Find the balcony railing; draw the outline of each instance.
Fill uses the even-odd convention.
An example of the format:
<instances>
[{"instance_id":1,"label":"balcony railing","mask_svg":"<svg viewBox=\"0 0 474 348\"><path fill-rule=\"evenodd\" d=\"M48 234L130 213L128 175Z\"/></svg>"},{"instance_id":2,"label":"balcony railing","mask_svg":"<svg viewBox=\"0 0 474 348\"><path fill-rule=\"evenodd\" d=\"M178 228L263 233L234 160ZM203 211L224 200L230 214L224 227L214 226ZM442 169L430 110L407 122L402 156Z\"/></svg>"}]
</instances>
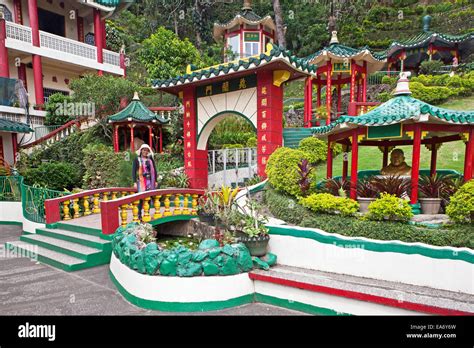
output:
<instances>
[{"instance_id":1,"label":"balcony railing","mask_svg":"<svg viewBox=\"0 0 474 348\"><path fill-rule=\"evenodd\" d=\"M92 60L97 61L97 48L94 46L67 38L41 31L40 32L40 47L49 49L81 57ZM6 30L7 38L30 44L32 45L32 33L31 28L11 22L6 22ZM103 50L104 58L104 63L115 66L120 66L120 54L113 51Z\"/></svg>"}]
</instances>

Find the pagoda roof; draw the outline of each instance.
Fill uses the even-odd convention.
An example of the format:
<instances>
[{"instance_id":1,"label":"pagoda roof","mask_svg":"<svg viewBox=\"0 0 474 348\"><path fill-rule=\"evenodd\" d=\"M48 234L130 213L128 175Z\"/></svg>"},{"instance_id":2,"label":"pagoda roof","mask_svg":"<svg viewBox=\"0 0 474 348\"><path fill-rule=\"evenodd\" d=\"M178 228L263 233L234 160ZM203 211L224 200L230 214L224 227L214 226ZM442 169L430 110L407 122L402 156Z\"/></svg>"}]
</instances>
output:
<instances>
[{"instance_id":1,"label":"pagoda roof","mask_svg":"<svg viewBox=\"0 0 474 348\"><path fill-rule=\"evenodd\" d=\"M79 1L83 4L87 6L96 7L97 5L101 6L104 11L106 11L110 12L115 11L118 9L127 7L135 1L133 0L88 0L86 1Z\"/></svg>"},{"instance_id":2,"label":"pagoda roof","mask_svg":"<svg viewBox=\"0 0 474 348\"><path fill-rule=\"evenodd\" d=\"M30 126L24 123L9 120L0 118L0 131L3 131L17 133L29 133L33 131L30 127Z\"/></svg>"},{"instance_id":3,"label":"pagoda roof","mask_svg":"<svg viewBox=\"0 0 474 348\"><path fill-rule=\"evenodd\" d=\"M271 29L276 30L275 24L271 16L262 17L258 15L250 8L243 8L233 19L226 23L214 23L213 36L216 41L221 40L224 36L225 31L234 27L238 25L244 24L255 25L265 25Z\"/></svg>"},{"instance_id":4,"label":"pagoda roof","mask_svg":"<svg viewBox=\"0 0 474 348\"><path fill-rule=\"evenodd\" d=\"M163 89L181 86L201 81L212 79L219 76L236 74L248 70L253 70L259 67L275 62L279 61L284 63L288 66L301 73L308 75L316 73L317 67L307 62L303 59L297 57L291 54L291 52L269 42L266 52L261 54L213 66L199 70L192 71L184 75L165 80L154 80L152 83L153 87Z\"/></svg>"},{"instance_id":5,"label":"pagoda roof","mask_svg":"<svg viewBox=\"0 0 474 348\"><path fill-rule=\"evenodd\" d=\"M115 114L108 117L108 123L131 121L140 122L150 122L162 124L166 124L170 122L150 110L135 96L129 104L122 110Z\"/></svg>"},{"instance_id":6,"label":"pagoda roof","mask_svg":"<svg viewBox=\"0 0 474 348\"><path fill-rule=\"evenodd\" d=\"M423 123L466 125L474 125L474 111L459 111L440 108L429 104L407 95L399 95L391 99L365 114L358 116L342 116L328 125L319 127L315 127L311 129L312 133L316 135L326 136L362 126L383 126L410 121L415 122L420 121L421 115L428 115L428 119Z\"/></svg>"},{"instance_id":7,"label":"pagoda roof","mask_svg":"<svg viewBox=\"0 0 474 348\"><path fill-rule=\"evenodd\" d=\"M343 45L339 43L335 31L330 44L322 49L303 59L307 62L319 65L319 66L324 65L326 61L331 60L337 63L346 61L346 59L352 59L356 61L367 61L368 74L380 70L386 62L386 56L385 52L379 53L373 51L367 46L360 48L355 48Z\"/></svg>"}]
</instances>

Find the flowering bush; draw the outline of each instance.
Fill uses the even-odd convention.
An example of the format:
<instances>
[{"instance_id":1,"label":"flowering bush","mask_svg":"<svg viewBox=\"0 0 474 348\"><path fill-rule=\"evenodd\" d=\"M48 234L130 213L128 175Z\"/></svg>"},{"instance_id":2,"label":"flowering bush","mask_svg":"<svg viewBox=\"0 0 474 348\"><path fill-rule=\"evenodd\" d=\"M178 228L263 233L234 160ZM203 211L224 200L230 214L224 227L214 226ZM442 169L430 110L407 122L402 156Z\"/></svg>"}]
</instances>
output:
<instances>
[{"instance_id":1,"label":"flowering bush","mask_svg":"<svg viewBox=\"0 0 474 348\"><path fill-rule=\"evenodd\" d=\"M388 220L403 221L409 221L413 217L413 213L408 201L397 197L396 195L392 195L387 193L381 193L381 197L369 204L368 208L369 212L367 215L367 219L378 221Z\"/></svg>"},{"instance_id":2,"label":"flowering bush","mask_svg":"<svg viewBox=\"0 0 474 348\"><path fill-rule=\"evenodd\" d=\"M446 209L446 212L452 221L460 223L465 223L469 222L473 223L474 207L474 179L465 184L452 196L449 204Z\"/></svg>"}]
</instances>

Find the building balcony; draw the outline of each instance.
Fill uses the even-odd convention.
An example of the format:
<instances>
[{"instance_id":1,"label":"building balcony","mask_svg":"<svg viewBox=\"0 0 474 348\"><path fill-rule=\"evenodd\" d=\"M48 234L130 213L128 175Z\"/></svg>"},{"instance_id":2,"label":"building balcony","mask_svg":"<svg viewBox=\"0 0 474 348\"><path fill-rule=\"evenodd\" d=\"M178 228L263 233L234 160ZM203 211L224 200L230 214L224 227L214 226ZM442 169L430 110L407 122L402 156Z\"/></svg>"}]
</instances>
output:
<instances>
[{"instance_id":1,"label":"building balcony","mask_svg":"<svg viewBox=\"0 0 474 348\"><path fill-rule=\"evenodd\" d=\"M100 70L110 73L123 76L124 72L120 65L120 55L121 54L103 49L103 63L97 63L97 47L42 31L39 31L40 37L40 47L33 46L31 28L11 22L6 22L6 47L10 49L31 54L34 54L67 63L84 67L90 69Z\"/></svg>"}]
</instances>

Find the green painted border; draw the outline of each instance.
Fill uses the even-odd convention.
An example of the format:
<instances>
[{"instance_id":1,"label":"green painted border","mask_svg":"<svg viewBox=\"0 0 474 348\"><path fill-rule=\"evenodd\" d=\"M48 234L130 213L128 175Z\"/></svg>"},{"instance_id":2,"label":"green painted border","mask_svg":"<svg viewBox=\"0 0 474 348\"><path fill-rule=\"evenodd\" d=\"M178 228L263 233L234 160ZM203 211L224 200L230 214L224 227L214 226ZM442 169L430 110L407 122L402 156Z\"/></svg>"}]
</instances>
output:
<instances>
[{"instance_id":1,"label":"green painted border","mask_svg":"<svg viewBox=\"0 0 474 348\"><path fill-rule=\"evenodd\" d=\"M22 226L23 224L22 222L12 221L0 221L0 225L13 225Z\"/></svg>"},{"instance_id":2,"label":"green painted border","mask_svg":"<svg viewBox=\"0 0 474 348\"><path fill-rule=\"evenodd\" d=\"M233 115L242 117L251 125L253 130L257 133L257 129L250 119L245 115L237 111L231 110L227 110L215 114L209 119L206 122L197 136L196 140L196 144L198 144L203 131L206 127L213 119L222 115L229 114L233 114ZM196 110L197 108L197 102L196 104ZM254 92L257 93L257 92L258 91ZM256 87L251 87L254 88ZM196 114L197 116L197 111Z\"/></svg>"},{"instance_id":3,"label":"green painted border","mask_svg":"<svg viewBox=\"0 0 474 348\"><path fill-rule=\"evenodd\" d=\"M356 238L344 239L330 235L328 236L320 234L316 231L307 229L303 230L298 229L294 229L290 226L267 226L270 230L270 235L277 235L311 239L321 243L334 245L340 247L344 247L348 246L353 248L354 244L362 245L364 250L379 252L390 252L406 254L410 255L415 254L437 259L446 259L458 261L463 261L474 264L474 253L462 250L458 251L435 249L423 246L413 245L404 245L392 243L379 243Z\"/></svg>"},{"instance_id":4,"label":"green painted border","mask_svg":"<svg viewBox=\"0 0 474 348\"><path fill-rule=\"evenodd\" d=\"M108 272L112 281L124 298L129 302L139 307L146 309L170 312L199 312L220 310L251 303L253 302L254 294L250 294L224 301L196 302L185 303L177 302L165 302L141 299L131 294L120 284L111 271Z\"/></svg>"},{"instance_id":5,"label":"green painted border","mask_svg":"<svg viewBox=\"0 0 474 348\"><path fill-rule=\"evenodd\" d=\"M331 309L320 307L315 306L291 300L283 299L276 297L262 294L258 293L255 293L255 301L257 302L285 308L315 315L334 316L348 316L352 314L338 312Z\"/></svg>"}]
</instances>

